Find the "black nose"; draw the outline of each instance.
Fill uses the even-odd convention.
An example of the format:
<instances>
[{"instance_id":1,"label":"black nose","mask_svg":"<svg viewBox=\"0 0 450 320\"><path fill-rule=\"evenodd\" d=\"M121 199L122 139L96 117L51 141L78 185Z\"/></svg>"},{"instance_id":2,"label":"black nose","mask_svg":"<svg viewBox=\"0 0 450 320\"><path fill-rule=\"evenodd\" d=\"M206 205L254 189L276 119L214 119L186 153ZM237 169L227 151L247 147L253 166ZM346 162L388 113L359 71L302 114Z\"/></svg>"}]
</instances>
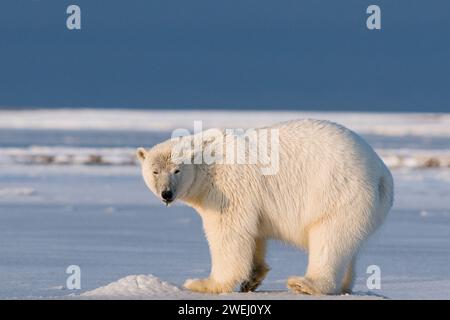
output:
<instances>
[{"instance_id":1,"label":"black nose","mask_svg":"<svg viewBox=\"0 0 450 320\"><path fill-rule=\"evenodd\" d=\"M164 200L168 201L172 200L173 195L171 191L169 190L164 190L163 192L162 190L161 196Z\"/></svg>"}]
</instances>

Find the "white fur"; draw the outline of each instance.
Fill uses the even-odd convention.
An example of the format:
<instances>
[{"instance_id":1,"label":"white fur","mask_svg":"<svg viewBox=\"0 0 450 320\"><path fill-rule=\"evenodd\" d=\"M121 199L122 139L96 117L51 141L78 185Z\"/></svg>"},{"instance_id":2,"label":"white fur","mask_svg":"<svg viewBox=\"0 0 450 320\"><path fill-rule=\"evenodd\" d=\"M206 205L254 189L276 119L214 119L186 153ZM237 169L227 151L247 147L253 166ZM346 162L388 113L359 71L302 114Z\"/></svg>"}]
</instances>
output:
<instances>
[{"instance_id":1,"label":"white fur","mask_svg":"<svg viewBox=\"0 0 450 320\"><path fill-rule=\"evenodd\" d=\"M196 209L201 217L211 253L212 269L209 278L201 280L188 280L184 285L193 291L220 293L232 291L238 283L242 283L241 291L253 290L260 284L268 270L264 260L266 239L278 239L307 251L310 257L305 277L291 277L288 281L288 287L297 292L309 294L336 294L350 291L353 283L353 268L358 251L362 243L383 221L393 203L393 181L390 172L370 146L354 132L332 122L313 120L298 120L278 124L272 127L279 130L280 144L280 161L278 174L270 176L263 176L257 165L230 165L220 164L176 165L171 162L170 155L173 144L170 140L157 145L148 151L142 148L138 149L138 156L142 164L143 176L149 188L159 197L162 189L169 187L174 190L175 197ZM154 175L152 170L157 170L158 174Z\"/></svg>"}]
</instances>

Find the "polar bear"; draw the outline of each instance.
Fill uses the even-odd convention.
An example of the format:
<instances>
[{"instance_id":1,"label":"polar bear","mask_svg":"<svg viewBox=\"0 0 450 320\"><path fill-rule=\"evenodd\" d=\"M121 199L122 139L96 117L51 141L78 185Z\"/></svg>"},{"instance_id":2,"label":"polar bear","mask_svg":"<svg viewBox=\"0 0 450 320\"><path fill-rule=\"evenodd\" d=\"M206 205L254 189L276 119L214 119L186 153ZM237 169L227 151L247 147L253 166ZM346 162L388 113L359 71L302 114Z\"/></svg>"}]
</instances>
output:
<instances>
[{"instance_id":1,"label":"polar bear","mask_svg":"<svg viewBox=\"0 0 450 320\"><path fill-rule=\"evenodd\" d=\"M149 149L138 148L137 156L140 161L144 180L149 189L166 204L179 200L194 208L201 216L204 230L210 249L212 268L208 278L187 280L184 286L192 291L210 293L225 293L233 291L239 283L242 292L253 291L261 284L269 269L265 261L267 239L277 239L305 250L308 254L308 266L304 277L295 276L288 278L287 285L294 292L313 295L346 293L352 290L356 257L364 241L382 222L393 204L393 179L389 170L371 147L357 134L338 124L322 120L305 119L285 122L266 128L278 130L279 169L274 175L263 175L258 164L199 163L195 164L174 162L172 156L175 142L172 138ZM234 139L226 139L228 145Z\"/></svg>"}]
</instances>

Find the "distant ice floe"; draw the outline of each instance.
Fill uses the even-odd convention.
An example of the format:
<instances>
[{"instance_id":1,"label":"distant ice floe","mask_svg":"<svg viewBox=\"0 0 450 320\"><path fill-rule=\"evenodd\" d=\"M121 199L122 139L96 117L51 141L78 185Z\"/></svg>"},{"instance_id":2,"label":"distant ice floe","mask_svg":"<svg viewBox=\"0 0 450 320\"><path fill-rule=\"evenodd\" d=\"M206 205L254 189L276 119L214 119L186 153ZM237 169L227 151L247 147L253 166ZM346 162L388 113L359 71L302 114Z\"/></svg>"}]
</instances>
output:
<instances>
[{"instance_id":1,"label":"distant ice floe","mask_svg":"<svg viewBox=\"0 0 450 320\"><path fill-rule=\"evenodd\" d=\"M5 197L24 196L30 196L35 194L35 190L31 188L23 187L0 187L0 198Z\"/></svg>"},{"instance_id":2,"label":"distant ice floe","mask_svg":"<svg viewBox=\"0 0 450 320\"><path fill-rule=\"evenodd\" d=\"M0 164L47 165L134 165L137 163L135 156L135 148L83 148L35 146L27 148L0 148Z\"/></svg>"},{"instance_id":3,"label":"distant ice floe","mask_svg":"<svg viewBox=\"0 0 450 320\"><path fill-rule=\"evenodd\" d=\"M45 147L36 146L27 148L0 148L0 164L43 165L97 165L120 166L130 166L137 165L134 148L83 148L61 147ZM389 167L394 168L450 168L450 150L443 149L433 150L409 149L376 149L377 152Z\"/></svg>"},{"instance_id":4,"label":"distant ice floe","mask_svg":"<svg viewBox=\"0 0 450 320\"><path fill-rule=\"evenodd\" d=\"M263 111L221 111L205 110L201 111L189 110L126 110L66 109L46 110L0 110L0 129L12 129L19 130L30 129L75 130L79 131L90 130L169 132L177 128L192 130L194 121L203 120L203 129L216 127L227 128L244 128L266 126L277 122L301 118L309 118L324 119L340 123L360 134L401 137L435 137L450 138L450 114L406 113L301 112ZM35 146L22 148L0 148L0 164L47 165L94 165L127 166L136 165L134 148L88 148ZM381 146L377 151L388 165L393 168L450 168L450 151L444 148L427 150L417 149L385 149Z\"/></svg>"},{"instance_id":5,"label":"distant ice floe","mask_svg":"<svg viewBox=\"0 0 450 320\"><path fill-rule=\"evenodd\" d=\"M386 165L392 168L450 168L450 150L428 150L406 149L376 149L377 153L381 156Z\"/></svg>"},{"instance_id":6,"label":"distant ice floe","mask_svg":"<svg viewBox=\"0 0 450 320\"><path fill-rule=\"evenodd\" d=\"M373 134L389 136L405 136L410 135L450 137L450 114L428 113L373 113L351 112L313 112L257 111L228 111L206 110L201 111L189 110L132 110L66 109L46 110L41 109L37 110L0 110L0 129L42 129L75 130L125 130L148 131L170 131L177 128L192 129L194 121L201 120L206 128L218 127L227 128L243 128L265 126L282 121L304 118L324 119L340 123L361 134Z\"/></svg>"}]
</instances>

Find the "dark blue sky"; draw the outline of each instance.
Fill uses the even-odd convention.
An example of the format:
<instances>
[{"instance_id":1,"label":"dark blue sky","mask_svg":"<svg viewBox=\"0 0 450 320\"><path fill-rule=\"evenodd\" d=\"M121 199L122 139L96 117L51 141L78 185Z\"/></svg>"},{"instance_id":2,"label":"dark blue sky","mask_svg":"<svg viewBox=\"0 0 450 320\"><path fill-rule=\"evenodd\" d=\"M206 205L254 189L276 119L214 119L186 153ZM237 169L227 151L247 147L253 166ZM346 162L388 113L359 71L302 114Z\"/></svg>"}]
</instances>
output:
<instances>
[{"instance_id":1,"label":"dark blue sky","mask_svg":"<svg viewBox=\"0 0 450 320\"><path fill-rule=\"evenodd\" d=\"M389 0L385 1L347 0L220 0L108 0L0 0L0 107L111 107L134 108L211 108L394 111L450 111L450 0ZM382 12L382 31L369 31L366 27L366 7L371 4L380 5ZM66 9L69 4L78 4L82 11L82 31L66 30Z\"/></svg>"}]
</instances>

